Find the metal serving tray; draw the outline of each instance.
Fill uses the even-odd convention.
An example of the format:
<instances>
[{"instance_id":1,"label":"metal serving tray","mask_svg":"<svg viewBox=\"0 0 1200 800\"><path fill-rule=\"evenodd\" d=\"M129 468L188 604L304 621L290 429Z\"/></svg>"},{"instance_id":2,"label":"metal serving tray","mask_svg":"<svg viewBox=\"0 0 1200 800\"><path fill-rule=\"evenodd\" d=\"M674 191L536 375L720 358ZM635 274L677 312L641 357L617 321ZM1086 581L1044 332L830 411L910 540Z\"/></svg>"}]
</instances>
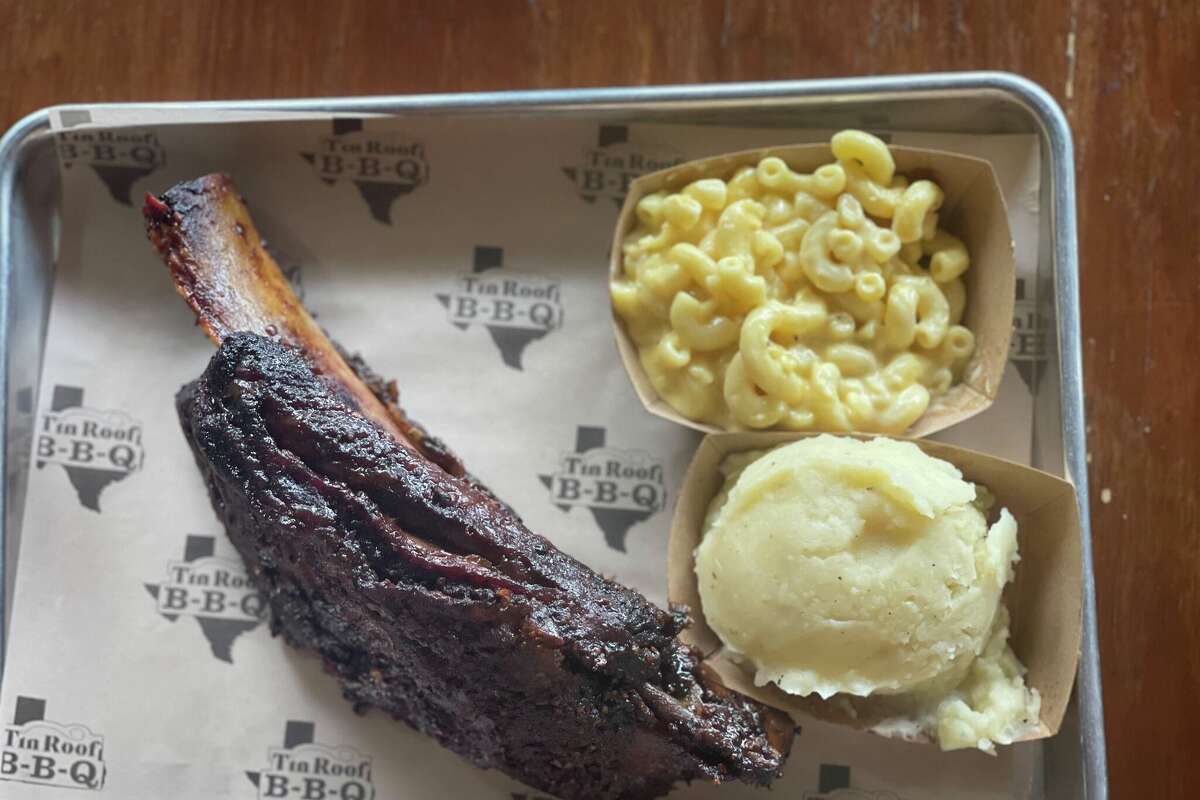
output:
<instances>
[{"instance_id":1,"label":"metal serving tray","mask_svg":"<svg viewBox=\"0 0 1200 800\"><path fill-rule=\"evenodd\" d=\"M1042 88L1008 73L973 72L868 78L663 87L197 103L122 104L113 109L169 116L171 112L222 111L413 115L492 115L638 121L817 128L854 127L967 134L1033 133L1040 140L1041 172L1036 314L1047 337L1047 359L1034 374L1033 465L1071 479L1077 485L1082 525L1085 593L1082 654L1074 696L1060 733L1044 744L1044 797L1102 800L1108 795L1094 597L1082 390L1073 145L1062 110ZM21 119L0 141L0 349L5 367L0 372L0 409L5 419L0 454L5 480L0 500L0 573L5 579L5 592L0 597L0 645L6 627L25 495L29 446L38 400L14 387L38 386L58 242L60 203L59 167L50 132L50 108Z\"/></svg>"}]
</instances>

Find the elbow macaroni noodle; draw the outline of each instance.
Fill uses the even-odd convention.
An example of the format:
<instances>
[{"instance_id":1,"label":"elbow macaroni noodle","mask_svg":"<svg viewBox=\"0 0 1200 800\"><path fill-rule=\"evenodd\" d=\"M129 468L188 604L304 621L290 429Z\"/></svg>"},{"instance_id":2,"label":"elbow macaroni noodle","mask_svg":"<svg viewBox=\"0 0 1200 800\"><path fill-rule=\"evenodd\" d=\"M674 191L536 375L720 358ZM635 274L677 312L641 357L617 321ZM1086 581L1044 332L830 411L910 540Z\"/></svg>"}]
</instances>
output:
<instances>
[{"instance_id":1,"label":"elbow macaroni noodle","mask_svg":"<svg viewBox=\"0 0 1200 800\"><path fill-rule=\"evenodd\" d=\"M772 155L734 172L727 181L712 177L695 181L676 193L657 192L640 199L636 209L638 225L623 244L623 273L611 282L612 302L639 351L640 359L658 394L683 416L727 428L902 432L958 380L975 347L974 334L961 324L967 295L962 277L971 263L964 242L937 226L943 191L931 180L908 181L898 174L886 144L868 133L846 130L831 138L835 162L801 175Z\"/></svg>"}]
</instances>

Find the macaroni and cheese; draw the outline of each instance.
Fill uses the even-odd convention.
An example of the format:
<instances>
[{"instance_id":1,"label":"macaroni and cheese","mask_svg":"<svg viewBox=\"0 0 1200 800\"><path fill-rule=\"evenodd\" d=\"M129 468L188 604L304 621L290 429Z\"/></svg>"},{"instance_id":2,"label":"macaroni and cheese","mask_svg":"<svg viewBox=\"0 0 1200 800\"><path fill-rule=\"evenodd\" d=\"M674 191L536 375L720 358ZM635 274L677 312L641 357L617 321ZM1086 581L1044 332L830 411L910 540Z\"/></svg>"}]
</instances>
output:
<instances>
[{"instance_id":1,"label":"macaroni and cheese","mask_svg":"<svg viewBox=\"0 0 1200 800\"><path fill-rule=\"evenodd\" d=\"M962 324L966 294L962 276L971 264L965 243L938 226L943 192L932 180L909 181L896 173L893 157L880 138L849 129L831 138L834 161L806 175L793 171L782 159L770 156L727 177L698 179L679 191L650 193L636 204L637 225L623 243L623 273L610 282L612 302L639 351L641 362L657 393L682 416L730 429L850 430L899 433L913 424L936 397L958 382L975 345L973 333Z\"/></svg>"}]
</instances>

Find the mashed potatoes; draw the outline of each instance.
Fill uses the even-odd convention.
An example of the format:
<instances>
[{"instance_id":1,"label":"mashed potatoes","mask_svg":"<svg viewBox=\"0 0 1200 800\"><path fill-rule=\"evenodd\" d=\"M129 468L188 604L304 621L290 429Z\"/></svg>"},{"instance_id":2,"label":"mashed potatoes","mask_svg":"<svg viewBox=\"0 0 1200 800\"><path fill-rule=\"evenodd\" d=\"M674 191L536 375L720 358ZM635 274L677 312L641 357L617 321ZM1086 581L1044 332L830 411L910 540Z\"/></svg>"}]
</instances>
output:
<instances>
[{"instance_id":1,"label":"mashed potatoes","mask_svg":"<svg viewBox=\"0 0 1200 800\"><path fill-rule=\"evenodd\" d=\"M757 684L771 683L795 695L903 696L904 717L889 721L891 726L911 725L948 749L1010 742L1038 718L1039 696L1024 686L1023 669L1008 646L1008 616L999 599L1017 558L1017 524L1005 509L989 530L974 489L951 464L926 455L911 443L882 439L866 441L822 435L768 451L729 456L722 467L728 479L711 506L695 564L705 619L727 647L753 665Z\"/></svg>"}]
</instances>

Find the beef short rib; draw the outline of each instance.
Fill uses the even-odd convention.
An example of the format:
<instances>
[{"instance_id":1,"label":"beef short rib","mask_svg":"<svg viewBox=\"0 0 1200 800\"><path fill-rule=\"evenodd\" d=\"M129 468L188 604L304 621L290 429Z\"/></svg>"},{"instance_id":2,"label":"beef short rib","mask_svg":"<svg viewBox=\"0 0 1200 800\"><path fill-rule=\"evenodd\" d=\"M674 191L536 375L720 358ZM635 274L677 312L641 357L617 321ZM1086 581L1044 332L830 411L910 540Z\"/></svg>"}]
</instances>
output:
<instances>
[{"instance_id":1,"label":"beef short rib","mask_svg":"<svg viewBox=\"0 0 1200 800\"><path fill-rule=\"evenodd\" d=\"M564 798L650 798L666 792L676 781L737 779L765 786L777 775L794 733L787 718L724 688L677 635L687 623L686 608L663 611L632 590L602 577L527 529L517 516L464 471L456 458L400 412L394 390L328 341L293 297L264 312L254 274L275 294L285 285L227 177L211 175L146 201L149 233L218 349L202 376L177 395L178 413L217 512L256 585L270 601L273 629L293 645L317 652L352 702L388 711L481 767L499 769L531 786Z\"/></svg>"}]
</instances>

